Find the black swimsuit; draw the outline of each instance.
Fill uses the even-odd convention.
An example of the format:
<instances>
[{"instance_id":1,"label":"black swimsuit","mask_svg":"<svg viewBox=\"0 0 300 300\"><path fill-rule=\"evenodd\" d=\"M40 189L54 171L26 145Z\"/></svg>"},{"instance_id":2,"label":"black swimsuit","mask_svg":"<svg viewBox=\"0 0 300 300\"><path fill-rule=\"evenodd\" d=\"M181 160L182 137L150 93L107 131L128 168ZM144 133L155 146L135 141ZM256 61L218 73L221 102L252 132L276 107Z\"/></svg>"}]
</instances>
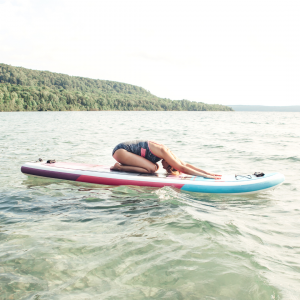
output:
<instances>
[{"instance_id":1,"label":"black swimsuit","mask_svg":"<svg viewBox=\"0 0 300 300\"><path fill-rule=\"evenodd\" d=\"M149 147L149 141L145 140L134 140L132 141L124 142L117 145L113 150L112 155L119 149L124 149L129 152L140 156L145 158L153 163L156 163L162 159L154 155L151 151Z\"/></svg>"}]
</instances>

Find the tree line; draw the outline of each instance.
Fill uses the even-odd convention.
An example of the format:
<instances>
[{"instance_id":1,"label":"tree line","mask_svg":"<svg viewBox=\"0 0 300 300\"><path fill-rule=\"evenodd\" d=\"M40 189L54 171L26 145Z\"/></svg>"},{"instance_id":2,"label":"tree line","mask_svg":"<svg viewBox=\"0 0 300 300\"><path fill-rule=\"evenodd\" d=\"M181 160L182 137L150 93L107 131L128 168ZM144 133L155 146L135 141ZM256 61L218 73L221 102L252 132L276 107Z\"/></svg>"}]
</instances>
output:
<instances>
[{"instance_id":1,"label":"tree line","mask_svg":"<svg viewBox=\"0 0 300 300\"><path fill-rule=\"evenodd\" d=\"M232 109L226 106L215 104L211 105L199 102L184 100L172 100L164 98L160 98L153 95L148 91L140 87L128 84L118 82L103 80L98 80L44 71L38 71L4 64L0 64L0 111L60 111L81 110L85 111L90 110L143 110L166 111L231 111Z\"/></svg>"}]
</instances>

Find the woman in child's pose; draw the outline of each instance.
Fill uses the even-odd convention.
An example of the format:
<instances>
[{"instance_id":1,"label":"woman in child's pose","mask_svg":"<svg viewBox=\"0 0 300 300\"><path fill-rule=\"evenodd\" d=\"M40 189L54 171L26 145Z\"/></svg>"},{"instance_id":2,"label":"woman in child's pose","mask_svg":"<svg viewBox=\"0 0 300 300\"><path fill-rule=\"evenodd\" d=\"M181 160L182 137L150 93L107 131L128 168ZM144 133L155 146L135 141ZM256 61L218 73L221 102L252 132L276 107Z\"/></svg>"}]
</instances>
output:
<instances>
[{"instance_id":1,"label":"woman in child's pose","mask_svg":"<svg viewBox=\"0 0 300 300\"><path fill-rule=\"evenodd\" d=\"M156 143L156 142L144 140L136 140L118 144L113 150L112 155L117 162L111 169L113 170L129 172L148 173L153 173L159 169L157 162L161 160L163 167L169 174L178 175L180 173L217 179L220 175L207 172L190 164L186 163L181 160L172 152L165 145Z\"/></svg>"}]
</instances>

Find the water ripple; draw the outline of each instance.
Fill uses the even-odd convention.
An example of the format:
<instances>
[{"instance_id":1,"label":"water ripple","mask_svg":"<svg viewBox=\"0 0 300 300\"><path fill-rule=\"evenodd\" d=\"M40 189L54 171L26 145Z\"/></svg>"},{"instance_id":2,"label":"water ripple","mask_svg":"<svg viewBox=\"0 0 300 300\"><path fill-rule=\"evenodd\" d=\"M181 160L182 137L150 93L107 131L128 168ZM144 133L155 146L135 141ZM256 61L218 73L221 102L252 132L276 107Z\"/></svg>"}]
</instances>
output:
<instances>
[{"instance_id":1,"label":"water ripple","mask_svg":"<svg viewBox=\"0 0 300 300\"><path fill-rule=\"evenodd\" d=\"M300 251L299 184L299 114L294 113L146 112L31 112L25 113L1 113L0 126L4 133L0 137L0 299L226 299L299 299L299 255ZM273 172L280 171L286 175L286 181L274 191L254 195L236 196L218 196L190 193L171 188L124 187L104 186L25 176L20 171L20 166L27 161L35 161L39 158L112 165L111 150L120 140L146 138L165 143L183 160L214 172L228 174L247 174L256 171Z\"/></svg>"}]
</instances>

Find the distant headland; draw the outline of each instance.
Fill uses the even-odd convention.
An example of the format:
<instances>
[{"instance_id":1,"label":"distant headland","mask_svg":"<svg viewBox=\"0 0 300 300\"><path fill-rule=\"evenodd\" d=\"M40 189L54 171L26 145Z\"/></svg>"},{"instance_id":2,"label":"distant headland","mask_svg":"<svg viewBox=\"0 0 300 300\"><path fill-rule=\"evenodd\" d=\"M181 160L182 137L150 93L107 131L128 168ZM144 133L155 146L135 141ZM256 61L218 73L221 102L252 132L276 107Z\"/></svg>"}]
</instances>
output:
<instances>
[{"instance_id":1,"label":"distant headland","mask_svg":"<svg viewBox=\"0 0 300 300\"><path fill-rule=\"evenodd\" d=\"M199 102L184 100L172 100L155 96L143 88L128 84L105 80L99 80L44 71L33 70L20 67L16 67L0 63L0 111L100 111L98 110L107 111L232 111L233 109L227 106L216 104L207 104Z\"/></svg>"},{"instance_id":2,"label":"distant headland","mask_svg":"<svg viewBox=\"0 0 300 300\"><path fill-rule=\"evenodd\" d=\"M266 112L300 112L300 106L272 106L252 105L227 105L230 107L234 110L237 111L246 111L261 112L265 111Z\"/></svg>"}]
</instances>

